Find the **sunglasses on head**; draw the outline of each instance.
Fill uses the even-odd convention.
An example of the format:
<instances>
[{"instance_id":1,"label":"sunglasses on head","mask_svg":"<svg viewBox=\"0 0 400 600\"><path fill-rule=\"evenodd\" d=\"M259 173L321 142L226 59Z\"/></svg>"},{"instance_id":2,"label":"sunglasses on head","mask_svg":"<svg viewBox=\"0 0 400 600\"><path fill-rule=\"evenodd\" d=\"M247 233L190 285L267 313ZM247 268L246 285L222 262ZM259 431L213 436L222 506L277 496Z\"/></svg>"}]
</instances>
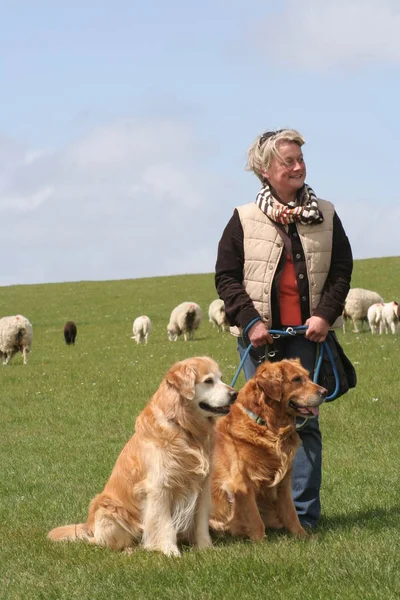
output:
<instances>
[{"instance_id":1,"label":"sunglasses on head","mask_svg":"<svg viewBox=\"0 0 400 600\"><path fill-rule=\"evenodd\" d=\"M261 135L258 144L260 148L269 138L270 138L275 136L284 131L284 129L280 129L280 130L266 132Z\"/></svg>"}]
</instances>

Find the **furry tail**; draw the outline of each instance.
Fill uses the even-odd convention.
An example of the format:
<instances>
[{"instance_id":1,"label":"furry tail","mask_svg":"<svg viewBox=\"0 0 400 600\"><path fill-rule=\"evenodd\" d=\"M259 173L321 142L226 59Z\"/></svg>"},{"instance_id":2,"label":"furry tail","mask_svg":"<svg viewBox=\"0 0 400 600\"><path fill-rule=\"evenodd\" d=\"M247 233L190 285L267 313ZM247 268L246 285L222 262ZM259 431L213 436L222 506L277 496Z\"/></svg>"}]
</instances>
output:
<instances>
[{"instance_id":1,"label":"furry tail","mask_svg":"<svg viewBox=\"0 0 400 600\"><path fill-rule=\"evenodd\" d=\"M89 542L94 543L94 539L92 531L89 528L87 523L81 523L79 524L73 524L59 527L52 530L48 533L48 538L53 541L76 541L81 540Z\"/></svg>"}]
</instances>

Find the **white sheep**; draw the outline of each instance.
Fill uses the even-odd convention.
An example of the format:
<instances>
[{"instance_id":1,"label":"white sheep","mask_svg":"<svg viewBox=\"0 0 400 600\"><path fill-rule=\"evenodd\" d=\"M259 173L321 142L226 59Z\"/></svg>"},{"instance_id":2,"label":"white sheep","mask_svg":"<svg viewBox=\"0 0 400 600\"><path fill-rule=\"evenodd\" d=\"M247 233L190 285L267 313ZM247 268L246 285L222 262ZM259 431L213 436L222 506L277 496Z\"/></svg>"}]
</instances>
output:
<instances>
[{"instance_id":1,"label":"white sheep","mask_svg":"<svg viewBox=\"0 0 400 600\"><path fill-rule=\"evenodd\" d=\"M393 335L396 333L396 327L399 322L398 310L399 306L398 303L393 301L394 302L385 303L382 309L382 324L385 330L387 335L389 327Z\"/></svg>"},{"instance_id":2,"label":"white sheep","mask_svg":"<svg viewBox=\"0 0 400 600\"><path fill-rule=\"evenodd\" d=\"M375 303L368 308L367 315L368 322L372 333L373 334L377 333L382 334L382 310L384 305L380 303Z\"/></svg>"},{"instance_id":3,"label":"white sheep","mask_svg":"<svg viewBox=\"0 0 400 600\"><path fill-rule=\"evenodd\" d=\"M217 300L212 301L209 307L208 316L209 314L209 322L212 323L213 327L217 326L219 331L224 331L228 328L228 324L225 311L224 301L220 299L215 299Z\"/></svg>"},{"instance_id":4,"label":"white sheep","mask_svg":"<svg viewBox=\"0 0 400 600\"><path fill-rule=\"evenodd\" d=\"M372 304L384 302L381 296L376 292L360 288L351 288L346 298L342 315L343 317L343 332L346 333L346 323L347 319L352 319L355 333L359 333L357 325L357 321L362 321L361 328L362 330L363 322L368 320L367 315L368 309Z\"/></svg>"},{"instance_id":5,"label":"white sheep","mask_svg":"<svg viewBox=\"0 0 400 600\"><path fill-rule=\"evenodd\" d=\"M17 352L22 352L23 356L23 363L27 365L27 353L29 352L33 337L33 331L32 326L28 319L21 315L15 315L13 316L7 316L0 319L0 356L3 356L3 364L6 365Z\"/></svg>"},{"instance_id":6,"label":"white sheep","mask_svg":"<svg viewBox=\"0 0 400 600\"><path fill-rule=\"evenodd\" d=\"M192 340L194 339L194 331L200 326L203 316L202 311L199 305L193 302L184 302L174 308L171 314L169 323L167 327L168 337L170 341L176 341L182 333L186 342L188 338Z\"/></svg>"},{"instance_id":7,"label":"white sheep","mask_svg":"<svg viewBox=\"0 0 400 600\"><path fill-rule=\"evenodd\" d=\"M143 342L148 343L148 338L152 328L152 324L150 319L147 315L143 315L136 318L133 323L133 336L131 336L131 339L135 339L137 344L139 344Z\"/></svg>"}]
</instances>

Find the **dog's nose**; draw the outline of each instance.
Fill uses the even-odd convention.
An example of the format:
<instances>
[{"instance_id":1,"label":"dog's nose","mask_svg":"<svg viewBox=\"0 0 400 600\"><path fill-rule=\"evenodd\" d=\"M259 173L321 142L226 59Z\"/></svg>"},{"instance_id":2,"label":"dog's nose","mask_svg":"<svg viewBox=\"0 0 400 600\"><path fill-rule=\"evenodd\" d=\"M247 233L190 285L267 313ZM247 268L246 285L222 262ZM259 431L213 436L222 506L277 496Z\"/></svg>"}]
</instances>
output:
<instances>
[{"instance_id":1,"label":"dog's nose","mask_svg":"<svg viewBox=\"0 0 400 600\"><path fill-rule=\"evenodd\" d=\"M238 392L236 391L232 391L230 392L229 393L229 398L230 404L233 404L235 401L238 395Z\"/></svg>"},{"instance_id":2,"label":"dog's nose","mask_svg":"<svg viewBox=\"0 0 400 600\"><path fill-rule=\"evenodd\" d=\"M328 394L328 390L322 387L320 387L319 392L318 392L320 396L324 399L326 398Z\"/></svg>"}]
</instances>

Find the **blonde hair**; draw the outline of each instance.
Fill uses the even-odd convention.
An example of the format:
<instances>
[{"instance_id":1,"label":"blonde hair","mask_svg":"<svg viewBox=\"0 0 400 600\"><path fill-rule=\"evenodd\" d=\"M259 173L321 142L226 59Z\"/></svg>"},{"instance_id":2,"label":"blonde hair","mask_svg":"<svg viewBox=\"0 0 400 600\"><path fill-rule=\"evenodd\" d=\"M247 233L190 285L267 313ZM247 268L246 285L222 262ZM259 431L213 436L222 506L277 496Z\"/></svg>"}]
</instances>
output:
<instances>
[{"instance_id":1,"label":"blonde hair","mask_svg":"<svg viewBox=\"0 0 400 600\"><path fill-rule=\"evenodd\" d=\"M271 161L274 157L281 159L279 151L279 145L283 142L294 142L300 147L305 143L305 139L297 130L291 129L284 129L280 130L266 132L258 136L254 142L250 147L247 154L247 161L246 170L253 171L263 183L267 180L263 173L269 168Z\"/></svg>"}]
</instances>

